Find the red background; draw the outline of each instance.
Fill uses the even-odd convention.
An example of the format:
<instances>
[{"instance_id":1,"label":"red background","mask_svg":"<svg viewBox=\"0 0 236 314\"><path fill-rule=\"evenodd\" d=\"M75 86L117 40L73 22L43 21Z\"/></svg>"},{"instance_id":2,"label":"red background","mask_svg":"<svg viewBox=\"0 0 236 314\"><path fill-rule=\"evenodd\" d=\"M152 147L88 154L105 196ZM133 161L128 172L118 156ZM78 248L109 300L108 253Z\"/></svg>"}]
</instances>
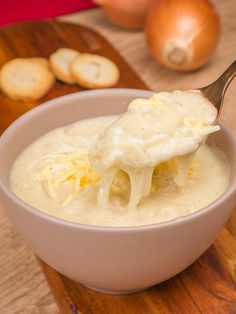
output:
<instances>
[{"instance_id":1,"label":"red background","mask_svg":"<svg viewBox=\"0 0 236 314\"><path fill-rule=\"evenodd\" d=\"M95 6L90 0L0 0L0 25L2 26L11 23L27 20L49 18L73 12L91 8Z\"/></svg>"}]
</instances>

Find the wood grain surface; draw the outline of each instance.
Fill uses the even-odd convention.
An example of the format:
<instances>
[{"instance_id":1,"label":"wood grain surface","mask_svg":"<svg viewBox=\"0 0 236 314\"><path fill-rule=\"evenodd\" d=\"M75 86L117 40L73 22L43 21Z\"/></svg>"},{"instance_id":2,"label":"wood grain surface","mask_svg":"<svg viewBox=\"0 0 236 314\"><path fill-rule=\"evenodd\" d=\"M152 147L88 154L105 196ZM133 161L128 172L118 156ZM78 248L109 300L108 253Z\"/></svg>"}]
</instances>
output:
<instances>
[{"instance_id":1,"label":"wood grain surface","mask_svg":"<svg viewBox=\"0 0 236 314\"><path fill-rule=\"evenodd\" d=\"M193 265L180 275L142 294L132 295L128 302L127 297L101 295L80 286L63 277L58 277L57 273L44 264L44 271L53 279L50 284L63 289L54 289L57 293L56 299L63 313L72 313L73 307L66 307L76 299L80 300L81 313L122 313L124 304L128 304L129 313L137 313L136 308L144 313L236 313L236 298L235 293L236 271L235 259L236 253L236 212L234 212L227 226L221 233L210 249ZM236 2L232 0L226 2L214 0L222 20L222 34L219 47L211 63L200 71L184 75L171 72L158 66L149 55L142 32L134 32L121 30L111 25L106 20L102 12L98 9L61 18L63 20L89 25L105 35L135 69L152 90L168 90L176 88L191 88L204 85L211 81L220 74L223 70L236 57L236 47L234 43L236 32L235 14L236 10ZM49 289L30 249L26 247L15 231L2 209L0 208L0 313L6 314L11 313L58 313L58 310L50 294ZM236 118L234 113L236 84L234 82L229 89L226 96L226 104L222 116L226 123L236 130ZM0 100L0 123L2 129L9 125L10 119L4 119L5 113L12 115L13 119L38 103L32 103L27 105L19 104L7 109ZM40 56L47 56L46 44L42 41L33 54L26 49L21 56L34 56L36 51L40 51ZM13 56L17 56L16 50L10 48L7 53L0 48L0 60L10 58L8 52ZM52 98L65 92L61 83L57 83L57 92L53 91L47 96ZM9 42L0 35L1 46ZM21 39L17 38L17 47L21 47ZM63 299L65 293L64 286L70 293ZM111 298L113 303L112 309L110 303ZM35 39L31 40L35 46ZM146 306L152 306L149 310Z\"/></svg>"}]
</instances>

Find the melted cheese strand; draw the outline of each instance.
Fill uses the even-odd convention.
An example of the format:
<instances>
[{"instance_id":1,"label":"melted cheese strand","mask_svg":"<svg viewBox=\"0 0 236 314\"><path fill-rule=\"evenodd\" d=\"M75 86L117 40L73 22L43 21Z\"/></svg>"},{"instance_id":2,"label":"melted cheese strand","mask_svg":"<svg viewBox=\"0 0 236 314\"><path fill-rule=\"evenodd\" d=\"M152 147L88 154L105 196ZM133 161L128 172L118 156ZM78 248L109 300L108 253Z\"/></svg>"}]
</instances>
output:
<instances>
[{"instance_id":1,"label":"melted cheese strand","mask_svg":"<svg viewBox=\"0 0 236 314\"><path fill-rule=\"evenodd\" d=\"M98 205L102 208L108 208L109 204L109 198L112 184L116 174L118 171L118 169L116 168L111 168L102 175L101 184L98 192L97 199Z\"/></svg>"},{"instance_id":2,"label":"melted cheese strand","mask_svg":"<svg viewBox=\"0 0 236 314\"><path fill-rule=\"evenodd\" d=\"M149 195L151 190L152 182L153 168L148 168L146 169L129 169L127 173L128 173L130 180L131 189L129 202L127 207L129 208L127 209L135 209L140 201L143 197Z\"/></svg>"},{"instance_id":3,"label":"melted cheese strand","mask_svg":"<svg viewBox=\"0 0 236 314\"><path fill-rule=\"evenodd\" d=\"M176 185L182 188L185 186L188 174L190 169L191 163L194 157L196 152L194 152L185 156L181 156L181 158L179 158L178 167L178 171L175 178L174 179L174 183L175 181Z\"/></svg>"}]
</instances>

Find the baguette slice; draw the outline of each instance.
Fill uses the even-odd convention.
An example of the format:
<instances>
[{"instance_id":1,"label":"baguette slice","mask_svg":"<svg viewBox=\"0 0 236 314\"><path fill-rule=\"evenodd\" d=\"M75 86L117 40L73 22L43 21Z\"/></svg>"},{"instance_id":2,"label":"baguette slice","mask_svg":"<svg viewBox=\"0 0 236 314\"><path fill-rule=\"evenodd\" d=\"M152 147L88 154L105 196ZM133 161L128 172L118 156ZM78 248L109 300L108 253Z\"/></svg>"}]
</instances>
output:
<instances>
[{"instance_id":1,"label":"baguette slice","mask_svg":"<svg viewBox=\"0 0 236 314\"><path fill-rule=\"evenodd\" d=\"M54 76L47 65L47 62L41 58L17 58L11 60L3 65L0 71L0 86L2 90L9 98L17 100L28 101L33 101L38 99L45 95L49 90L52 86L55 80ZM40 60L34 60L36 59L42 59Z\"/></svg>"},{"instance_id":2,"label":"baguette slice","mask_svg":"<svg viewBox=\"0 0 236 314\"><path fill-rule=\"evenodd\" d=\"M120 73L118 68L114 62L107 58L99 55L91 54L81 54L72 61L71 66L71 72L76 82L83 87L91 89L111 87L114 86L118 82Z\"/></svg>"},{"instance_id":3,"label":"baguette slice","mask_svg":"<svg viewBox=\"0 0 236 314\"><path fill-rule=\"evenodd\" d=\"M61 48L57 50L57 51L50 55L49 59L51 67L52 70L57 79L69 84L74 84L76 83L71 73L70 69L70 65L73 60L80 54L78 51L68 48Z\"/></svg>"}]
</instances>

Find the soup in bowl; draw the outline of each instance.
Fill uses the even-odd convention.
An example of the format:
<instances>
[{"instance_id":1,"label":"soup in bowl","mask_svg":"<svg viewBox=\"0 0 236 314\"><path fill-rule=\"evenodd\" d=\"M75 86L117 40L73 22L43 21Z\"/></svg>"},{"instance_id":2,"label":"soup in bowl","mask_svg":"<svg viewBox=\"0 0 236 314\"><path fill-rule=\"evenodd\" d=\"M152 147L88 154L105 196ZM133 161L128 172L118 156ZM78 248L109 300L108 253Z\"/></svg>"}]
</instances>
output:
<instances>
[{"instance_id":1,"label":"soup in bowl","mask_svg":"<svg viewBox=\"0 0 236 314\"><path fill-rule=\"evenodd\" d=\"M73 220L67 215L55 214L55 211L37 209L37 202L30 205L12 191L12 169L18 156L33 142L45 134L59 128L63 128L80 120L95 119L99 116L109 119L126 111L130 101L136 98L148 98L152 96L153 92L129 89L110 89L104 90L82 92L57 98L25 114L16 121L5 131L0 140L0 191L1 201L9 216L19 233L39 257L62 274L91 288L112 293L125 293L132 292L152 286L175 275L187 267L199 257L210 245L229 217L235 203L234 193L236 189L236 145L233 133L224 124L220 124L221 130L209 136L207 142L212 149L223 152L228 161L228 167L225 163L218 168L218 177L222 176L226 190L218 195L206 206L197 210L190 209L173 216L156 217L145 211L145 202L138 204L141 215L138 219L133 209L127 206L126 213L132 211L131 220L127 223L127 219L119 220L120 216L124 215L124 211L113 208L114 214L108 221L103 222L80 219L79 214ZM109 211L109 204L107 208L91 208L94 217ZM205 187L196 193L199 200L204 191L210 190L209 183ZM154 199L151 205L151 214L158 206L158 201ZM115 214L119 223L111 223L111 219ZM187 205L195 198L188 199ZM113 205L117 203L114 196ZM125 206L130 202L126 200Z\"/></svg>"}]
</instances>

